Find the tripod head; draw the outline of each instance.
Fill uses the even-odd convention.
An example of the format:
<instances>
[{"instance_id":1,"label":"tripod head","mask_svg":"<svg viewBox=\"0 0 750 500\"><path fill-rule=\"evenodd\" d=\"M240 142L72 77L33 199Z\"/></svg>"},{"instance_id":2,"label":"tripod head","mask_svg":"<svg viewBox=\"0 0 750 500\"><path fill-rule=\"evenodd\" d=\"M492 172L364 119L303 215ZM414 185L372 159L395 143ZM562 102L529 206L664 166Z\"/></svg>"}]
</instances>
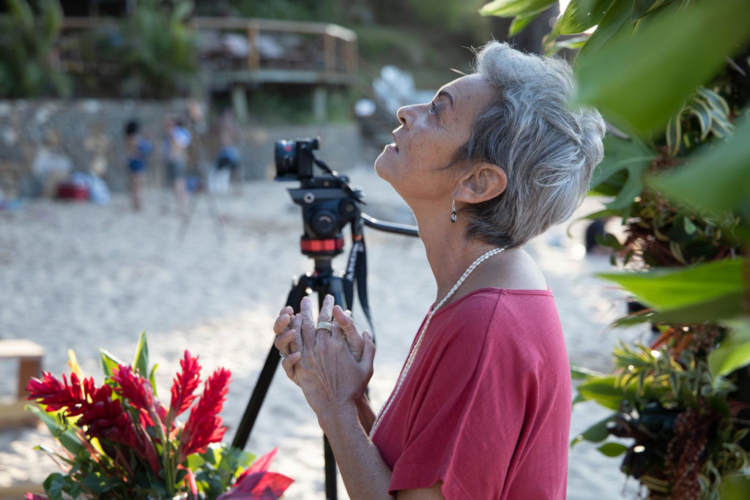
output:
<instances>
[{"instance_id":1,"label":"tripod head","mask_svg":"<svg viewBox=\"0 0 750 500\"><path fill-rule=\"evenodd\" d=\"M349 178L332 170L321 160L315 157L313 150L319 149L321 139L280 140L275 144L276 181L300 181L300 187L288 190L294 203L302 206L304 233L301 240L302 253L312 258L332 258L343 252L344 245L343 230L347 224L352 223L352 235L355 242L362 237L362 224L382 231L418 237L418 229L411 226L380 221L362 212L364 203L362 190L350 184ZM313 164L324 170L325 175L314 177Z\"/></svg>"}]
</instances>

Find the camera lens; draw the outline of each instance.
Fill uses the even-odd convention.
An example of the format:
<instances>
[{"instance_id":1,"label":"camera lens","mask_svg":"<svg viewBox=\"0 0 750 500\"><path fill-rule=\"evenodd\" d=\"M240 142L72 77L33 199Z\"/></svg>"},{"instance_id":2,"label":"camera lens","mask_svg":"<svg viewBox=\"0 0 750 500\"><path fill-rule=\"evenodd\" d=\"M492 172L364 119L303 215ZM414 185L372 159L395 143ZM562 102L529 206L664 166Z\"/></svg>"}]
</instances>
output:
<instances>
[{"instance_id":1,"label":"camera lens","mask_svg":"<svg viewBox=\"0 0 750 500\"><path fill-rule=\"evenodd\" d=\"M296 141L290 140L281 140L275 142L275 165L276 163L277 176L281 177L286 176L297 176L297 154Z\"/></svg>"}]
</instances>

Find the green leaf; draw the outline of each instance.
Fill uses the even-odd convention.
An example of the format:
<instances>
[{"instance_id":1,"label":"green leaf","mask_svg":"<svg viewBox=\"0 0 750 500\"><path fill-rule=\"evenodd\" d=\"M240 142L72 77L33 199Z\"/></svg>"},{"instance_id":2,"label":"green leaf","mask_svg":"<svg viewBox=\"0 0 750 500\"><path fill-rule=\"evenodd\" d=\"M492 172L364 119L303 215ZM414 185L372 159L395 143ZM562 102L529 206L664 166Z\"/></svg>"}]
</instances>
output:
<instances>
[{"instance_id":1,"label":"green leaf","mask_svg":"<svg viewBox=\"0 0 750 500\"><path fill-rule=\"evenodd\" d=\"M82 482L82 486L96 494L102 494L118 486L119 482L114 479L109 478L98 472L93 472L86 475Z\"/></svg>"},{"instance_id":2,"label":"green leaf","mask_svg":"<svg viewBox=\"0 0 750 500\"><path fill-rule=\"evenodd\" d=\"M522 31L535 19L546 9L543 9L539 11L528 15L516 16L513 20L509 28L508 36L512 37L518 34Z\"/></svg>"},{"instance_id":3,"label":"green leaf","mask_svg":"<svg viewBox=\"0 0 750 500\"><path fill-rule=\"evenodd\" d=\"M742 262L739 258L726 260L678 269L663 269L645 272L600 273L596 276L616 283L636 296L649 307L654 307L663 311L681 308L713 300L743 290L742 271Z\"/></svg>"},{"instance_id":4,"label":"green leaf","mask_svg":"<svg viewBox=\"0 0 750 500\"><path fill-rule=\"evenodd\" d=\"M58 414L49 413L35 406L30 405L26 405L24 409L35 415L43 421L50 431L53 436L58 440L63 447L75 456L84 448L81 441L75 432L69 429L62 423L58 419Z\"/></svg>"},{"instance_id":5,"label":"green leaf","mask_svg":"<svg viewBox=\"0 0 750 500\"><path fill-rule=\"evenodd\" d=\"M495 0L483 6L479 11L480 15L485 16L513 17L518 16L523 16L541 12L550 6L557 3L557 0Z\"/></svg>"},{"instance_id":6,"label":"green leaf","mask_svg":"<svg viewBox=\"0 0 750 500\"><path fill-rule=\"evenodd\" d=\"M750 119L744 118L736 128L733 137L727 141L711 147L696 159L665 176L650 175L646 180L647 185L667 196L671 199L692 208L721 212L738 207L750 199Z\"/></svg>"},{"instance_id":7,"label":"green leaf","mask_svg":"<svg viewBox=\"0 0 750 500\"><path fill-rule=\"evenodd\" d=\"M592 176L590 188L595 189L623 170L627 171L627 179L617 195L611 202L607 203L607 207L612 210L621 210L630 206L633 202L634 198L640 195L643 189L642 177L655 157L654 152L638 140L629 141L610 135L603 140L605 154L603 160L596 168Z\"/></svg>"},{"instance_id":8,"label":"green leaf","mask_svg":"<svg viewBox=\"0 0 750 500\"><path fill-rule=\"evenodd\" d=\"M613 442L609 442L602 445L597 448L601 453L608 457L616 457L621 455L627 451L628 447L620 443Z\"/></svg>"},{"instance_id":9,"label":"green leaf","mask_svg":"<svg viewBox=\"0 0 750 500\"><path fill-rule=\"evenodd\" d=\"M124 363L106 350L102 349L101 348L100 353L102 366L105 377L110 377L114 369L119 365Z\"/></svg>"},{"instance_id":10,"label":"green leaf","mask_svg":"<svg viewBox=\"0 0 750 500\"><path fill-rule=\"evenodd\" d=\"M723 477L722 479L721 490L721 500L747 500L747 492L750 491L750 475L744 474L734 474Z\"/></svg>"},{"instance_id":11,"label":"green leaf","mask_svg":"<svg viewBox=\"0 0 750 500\"><path fill-rule=\"evenodd\" d=\"M689 235L693 235L696 231L697 229L695 225L690 218L686 216L686 217L683 218L683 222L685 233Z\"/></svg>"},{"instance_id":12,"label":"green leaf","mask_svg":"<svg viewBox=\"0 0 750 500\"><path fill-rule=\"evenodd\" d=\"M46 479L43 484L45 491L51 500L63 500L63 490L65 486L65 478L62 474L58 473L54 473L49 475Z\"/></svg>"},{"instance_id":13,"label":"green leaf","mask_svg":"<svg viewBox=\"0 0 750 500\"><path fill-rule=\"evenodd\" d=\"M613 421L617 414L613 412L613 414L591 426L581 434L577 436L571 441L570 446L571 448L583 440L596 443L606 440L609 434L608 427L609 422Z\"/></svg>"},{"instance_id":14,"label":"green leaf","mask_svg":"<svg viewBox=\"0 0 750 500\"><path fill-rule=\"evenodd\" d=\"M577 57L581 59L585 55L596 53L609 43L621 30L631 29L629 21L631 10L632 0L614 0L599 23L597 28L582 48Z\"/></svg>"},{"instance_id":15,"label":"green leaf","mask_svg":"<svg viewBox=\"0 0 750 500\"><path fill-rule=\"evenodd\" d=\"M588 400L592 400L605 407L610 409L617 410L623 400L634 400L635 386L631 385L626 389L617 386L617 377L613 375L607 375L602 377L590 378L579 385L577 390L580 395Z\"/></svg>"},{"instance_id":16,"label":"green leaf","mask_svg":"<svg viewBox=\"0 0 750 500\"><path fill-rule=\"evenodd\" d=\"M620 250L624 248L617 238L611 233L606 233L603 235L599 234L595 235L596 242L601 246L611 248L616 250Z\"/></svg>"},{"instance_id":17,"label":"green leaf","mask_svg":"<svg viewBox=\"0 0 750 500\"><path fill-rule=\"evenodd\" d=\"M149 373L149 358L146 332L141 332L134 359L132 365L135 370L137 370L142 377L148 377Z\"/></svg>"},{"instance_id":18,"label":"green leaf","mask_svg":"<svg viewBox=\"0 0 750 500\"><path fill-rule=\"evenodd\" d=\"M149 374L148 378L151 384L154 395L154 396L158 396L157 391L155 377L155 372L157 368L160 365L156 364L155 364L151 370L150 374Z\"/></svg>"},{"instance_id":19,"label":"green leaf","mask_svg":"<svg viewBox=\"0 0 750 500\"><path fill-rule=\"evenodd\" d=\"M584 367L580 367L575 365L571 365L571 378L575 380L577 379L581 380L585 380L594 377L600 377L605 375L589 369Z\"/></svg>"},{"instance_id":20,"label":"green leaf","mask_svg":"<svg viewBox=\"0 0 750 500\"><path fill-rule=\"evenodd\" d=\"M675 116L670 118L667 124L666 131L666 140L668 149L670 156L676 156L679 152L682 132L681 129L682 122L681 121L681 112Z\"/></svg>"},{"instance_id":21,"label":"green leaf","mask_svg":"<svg viewBox=\"0 0 750 500\"><path fill-rule=\"evenodd\" d=\"M668 13L655 16L642 24L632 36L627 33L617 37L596 53L581 53L577 59L579 87L577 99L579 103L596 106L602 114L621 129L645 135L661 128L680 108L697 87L713 77L733 52L750 38L750 13L745 0L706 0L687 9L670 8Z\"/></svg>"},{"instance_id":22,"label":"green leaf","mask_svg":"<svg viewBox=\"0 0 750 500\"><path fill-rule=\"evenodd\" d=\"M563 14L553 29L552 36L561 35L567 35L581 33L598 24L604 16L613 0L571 0Z\"/></svg>"},{"instance_id":23,"label":"green leaf","mask_svg":"<svg viewBox=\"0 0 750 500\"><path fill-rule=\"evenodd\" d=\"M648 312L632 315L615 321L612 326L629 326L646 322L670 324L694 324L706 322L715 322L735 318L746 313L745 306L745 291L740 291L725 295L703 302L661 312Z\"/></svg>"},{"instance_id":24,"label":"green leaf","mask_svg":"<svg viewBox=\"0 0 750 500\"><path fill-rule=\"evenodd\" d=\"M750 364L750 341L738 341L731 339L723 341L720 347L710 353L708 357L710 372L716 376L723 376Z\"/></svg>"},{"instance_id":25,"label":"green leaf","mask_svg":"<svg viewBox=\"0 0 750 500\"><path fill-rule=\"evenodd\" d=\"M712 374L716 377L723 376L750 364L750 322L735 322L730 324L732 328L731 337L723 341L720 347L710 353L708 357L709 368Z\"/></svg>"}]
</instances>

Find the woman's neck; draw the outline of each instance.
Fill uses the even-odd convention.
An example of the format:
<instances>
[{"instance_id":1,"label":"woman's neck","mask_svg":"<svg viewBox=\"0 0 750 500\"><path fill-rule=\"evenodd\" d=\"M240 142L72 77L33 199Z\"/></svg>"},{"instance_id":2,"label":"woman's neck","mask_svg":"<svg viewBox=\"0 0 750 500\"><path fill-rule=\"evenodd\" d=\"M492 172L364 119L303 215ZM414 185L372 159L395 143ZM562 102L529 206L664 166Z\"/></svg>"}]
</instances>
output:
<instances>
[{"instance_id":1,"label":"woman's neck","mask_svg":"<svg viewBox=\"0 0 750 500\"><path fill-rule=\"evenodd\" d=\"M436 304L445 297L471 264L478 258L495 247L489 244L475 240L467 241L464 236L466 227L466 222L459 219L454 224L450 220L450 212L443 213L433 208L413 212L418 222L420 236L425 246L427 257L437 284ZM471 285L468 280L462 287L470 291ZM452 296L451 301L456 298Z\"/></svg>"}]
</instances>

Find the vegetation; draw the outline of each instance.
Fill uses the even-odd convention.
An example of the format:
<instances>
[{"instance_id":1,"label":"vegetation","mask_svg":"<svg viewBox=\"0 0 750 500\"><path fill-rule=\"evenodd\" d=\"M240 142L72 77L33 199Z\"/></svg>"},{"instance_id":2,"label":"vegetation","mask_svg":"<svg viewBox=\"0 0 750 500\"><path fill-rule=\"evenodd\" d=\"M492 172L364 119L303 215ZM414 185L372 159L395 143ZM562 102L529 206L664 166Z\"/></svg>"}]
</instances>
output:
<instances>
[{"instance_id":1,"label":"vegetation","mask_svg":"<svg viewBox=\"0 0 750 500\"><path fill-rule=\"evenodd\" d=\"M623 455L622 472L639 480L652 499L713 499L748 485L750 403L747 399L750 357L750 121L748 114L750 14L743 0L573 0L543 43L549 53L571 46L580 48L575 67L579 84L578 103L596 106L622 133L610 133L605 140L605 158L593 177L592 194L612 197L604 210L589 217L619 216L627 228L624 243L607 234L600 242L613 248L613 263L625 270L600 276L625 288L648 308L618 321L619 327L650 321L661 334L652 345L620 346L614 353L616 373L609 375L574 370L574 376L581 379L576 402L593 401L614 411L612 415L572 440L602 443L598 449L608 456ZM496 0L483 8L483 13L513 17L516 30L552 1L545 0ZM591 37L582 33L598 24Z\"/></svg>"},{"instance_id":2,"label":"vegetation","mask_svg":"<svg viewBox=\"0 0 750 500\"><path fill-rule=\"evenodd\" d=\"M62 19L62 12L56 0L39 0L36 15L26 0L7 0L8 13L0 16L0 97L24 98L44 95L67 96L70 91L70 81L56 66L53 48L58 35Z\"/></svg>"}]
</instances>

